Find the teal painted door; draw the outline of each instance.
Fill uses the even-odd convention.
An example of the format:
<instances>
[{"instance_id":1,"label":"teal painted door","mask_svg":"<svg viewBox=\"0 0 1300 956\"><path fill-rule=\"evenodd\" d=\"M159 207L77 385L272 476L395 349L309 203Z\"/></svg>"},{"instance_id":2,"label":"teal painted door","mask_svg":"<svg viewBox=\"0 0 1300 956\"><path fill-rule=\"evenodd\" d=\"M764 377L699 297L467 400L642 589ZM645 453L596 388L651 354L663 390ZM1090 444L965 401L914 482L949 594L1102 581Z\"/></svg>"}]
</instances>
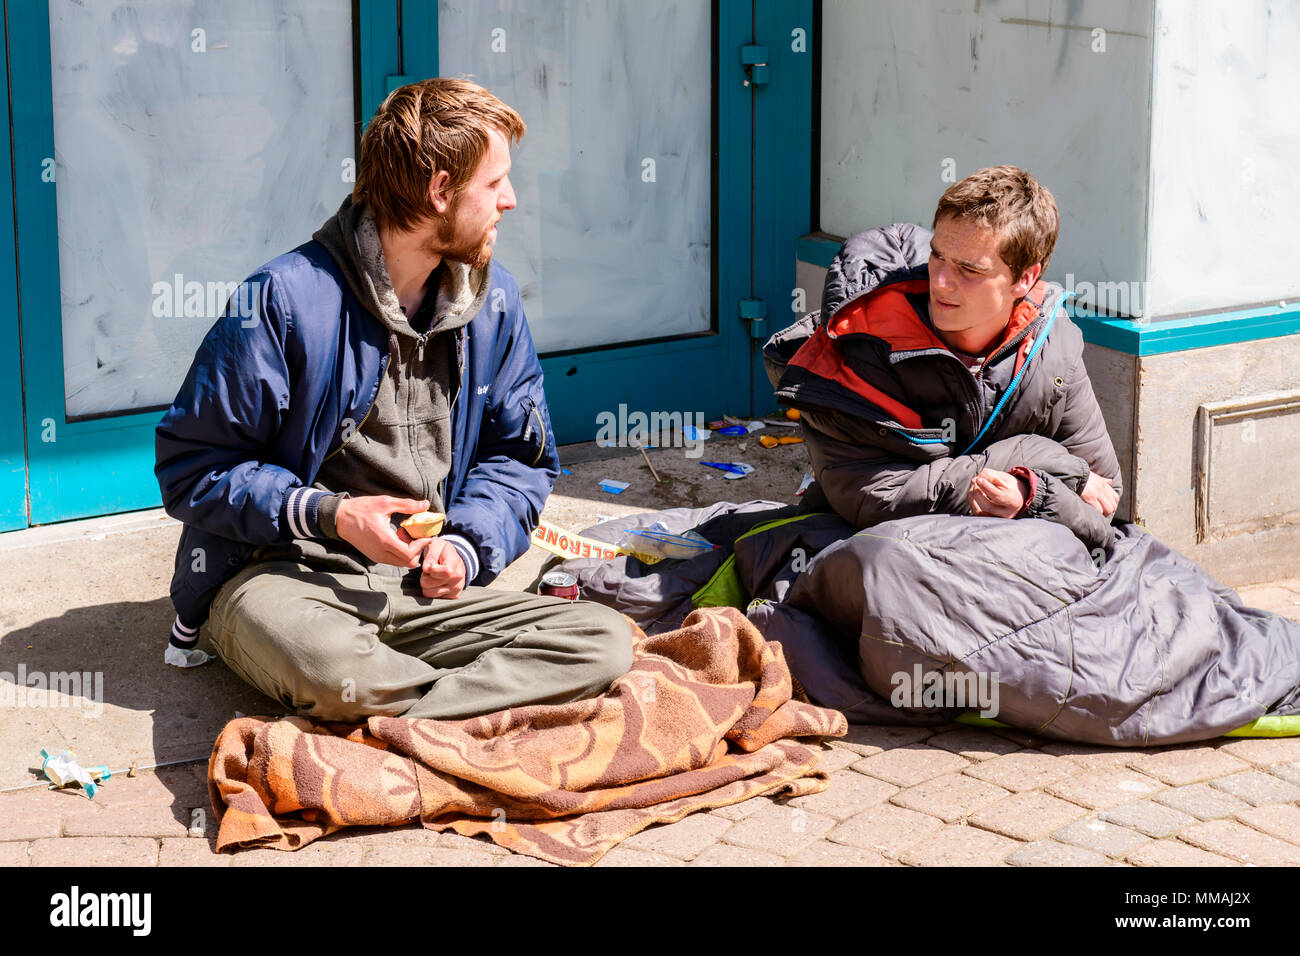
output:
<instances>
[{"instance_id":1,"label":"teal painted door","mask_svg":"<svg viewBox=\"0 0 1300 956\"><path fill-rule=\"evenodd\" d=\"M505 219L496 255L519 279L547 378L547 390L559 442L590 440L601 412L761 413L773 406L756 348L789 309L796 237L807 231L811 97L811 0L669 0L656 4L578 0L423 0L127 0L87 5L74 0L9 1L6 40L11 93L14 214L12 257L0 244L0 348L12 374L0 378L9 406L25 412L0 423L0 529L157 506L159 498L153 471L153 428L180 383L194 349L224 304L230 283L309 236L349 190L358 129L392 87L427 76L468 72L520 110L531 127L514 159L519 206Z\"/></svg>"}]
</instances>

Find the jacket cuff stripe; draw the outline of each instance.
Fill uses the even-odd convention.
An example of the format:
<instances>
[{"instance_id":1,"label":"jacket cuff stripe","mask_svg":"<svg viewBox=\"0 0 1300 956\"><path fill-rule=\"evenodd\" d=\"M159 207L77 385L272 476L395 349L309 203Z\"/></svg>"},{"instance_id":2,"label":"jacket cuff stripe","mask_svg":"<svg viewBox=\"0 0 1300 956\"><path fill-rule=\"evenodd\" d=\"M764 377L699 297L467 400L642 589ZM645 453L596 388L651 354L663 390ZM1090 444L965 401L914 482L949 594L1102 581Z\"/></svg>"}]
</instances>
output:
<instances>
[{"instance_id":1,"label":"jacket cuff stripe","mask_svg":"<svg viewBox=\"0 0 1300 956\"><path fill-rule=\"evenodd\" d=\"M321 536L318 519L318 507L320 498L327 492L307 487L300 487L291 491L286 498L285 511L289 528L295 537L310 538Z\"/></svg>"},{"instance_id":2,"label":"jacket cuff stripe","mask_svg":"<svg viewBox=\"0 0 1300 956\"><path fill-rule=\"evenodd\" d=\"M468 540L459 535L443 533L442 538L456 548L461 557L466 569L466 586L468 586L479 576L480 564L476 550Z\"/></svg>"},{"instance_id":3,"label":"jacket cuff stripe","mask_svg":"<svg viewBox=\"0 0 1300 956\"><path fill-rule=\"evenodd\" d=\"M295 520L295 505L297 493L302 489L296 488L290 490L286 496L284 504L284 511L287 524L291 533L295 537L304 537L299 528Z\"/></svg>"},{"instance_id":4,"label":"jacket cuff stripe","mask_svg":"<svg viewBox=\"0 0 1300 956\"><path fill-rule=\"evenodd\" d=\"M301 529L301 533L304 537L308 536L307 525L307 506L309 499L309 495L308 490L304 489L296 495L295 501L298 524Z\"/></svg>"}]
</instances>

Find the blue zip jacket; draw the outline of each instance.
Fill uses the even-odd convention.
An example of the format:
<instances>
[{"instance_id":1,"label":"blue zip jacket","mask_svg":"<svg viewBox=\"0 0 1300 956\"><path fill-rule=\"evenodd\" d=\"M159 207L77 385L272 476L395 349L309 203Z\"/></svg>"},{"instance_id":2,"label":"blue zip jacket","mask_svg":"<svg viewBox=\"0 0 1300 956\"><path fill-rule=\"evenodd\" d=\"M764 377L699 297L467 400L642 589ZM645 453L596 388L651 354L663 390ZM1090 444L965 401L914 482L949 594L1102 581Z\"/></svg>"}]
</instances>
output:
<instances>
[{"instance_id":1,"label":"blue zip jacket","mask_svg":"<svg viewBox=\"0 0 1300 956\"><path fill-rule=\"evenodd\" d=\"M346 440L374 403L389 361L387 329L355 296L333 256L315 239L269 262L243 282L203 341L174 402L156 428L156 472L166 513L184 523L170 591L177 614L172 643L192 646L217 589L239 571L257 546L291 542L296 535L284 519L286 495L313 483L323 460ZM446 531L462 536L476 549L480 573L466 584L486 585L525 551L558 473L558 458L543 389L543 376L513 276L492 261L487 300L468 325L456 331L460 383L452 402L452 460L445 487Z\"/></svg>"}]
</instances>

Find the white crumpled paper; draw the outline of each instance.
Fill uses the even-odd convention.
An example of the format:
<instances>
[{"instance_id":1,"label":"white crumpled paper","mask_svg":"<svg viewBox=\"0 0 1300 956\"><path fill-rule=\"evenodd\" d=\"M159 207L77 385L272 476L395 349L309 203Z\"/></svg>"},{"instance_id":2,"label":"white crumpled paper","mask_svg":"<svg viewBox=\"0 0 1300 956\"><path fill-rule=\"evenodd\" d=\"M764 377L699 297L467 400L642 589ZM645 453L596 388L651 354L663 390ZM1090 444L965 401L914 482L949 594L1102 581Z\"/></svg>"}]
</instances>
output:
<instances>
[{"instance_id":1,"label":"white crumpled paper","mask_svg":"<svg viewBox=\"0 0 1300 956\"><path fill-rule=\"evenodd\" d=\"M168 644L165 651L164 660L167 664L182 668L187 668L200 666L214 659L214 656L198 648L184 649Z\"/></svg>"}]
</instances>

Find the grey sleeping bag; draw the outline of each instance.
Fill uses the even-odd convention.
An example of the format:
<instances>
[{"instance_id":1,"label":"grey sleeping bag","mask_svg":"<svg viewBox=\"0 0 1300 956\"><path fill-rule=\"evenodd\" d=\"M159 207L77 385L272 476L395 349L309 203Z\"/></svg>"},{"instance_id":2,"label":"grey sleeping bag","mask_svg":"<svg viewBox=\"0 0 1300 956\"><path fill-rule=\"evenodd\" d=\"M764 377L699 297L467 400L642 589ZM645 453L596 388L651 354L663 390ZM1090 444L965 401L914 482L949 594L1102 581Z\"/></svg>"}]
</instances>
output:
<instances>
[{"instance_id":1,"label":"grey sleeping bag","mask_svg":"<svg viewBox=\"0 0 1300 956\"><path fill-rule=\"evenodd\" d=\"M709 584L730 573L744 588L747 613L770 640L781 641L792 671L814 703L843 710L851 721L870 723L938 723L969 707L898 706L890 700L905 679L954 672L996 685L997 721L1059 739L1111 745L1153 745L1214 738L1261 717L1300 714L1300 623L1243 605L1235 593L1134 524L1115 524L1115 543L1100 567L1068 528L1045 520L928 515L885 522L858 532L832 515L800 515L762 501L704 509L733 523L699 526L720 548L704 558L645 566L632 557L613 562L567 561L559 566L578 575L584 597L618 607L650 631L676 627ZM675 531L686 531L695 513L680 509L637 518L664 521ZM771 522L780 524L744 537L744 531Z\"/></svg>"},{"instance_id":2,"label":"grey sleeping bag","mask_svg":"<svg viewBox=\"0 0 1300 956\"><path fill-rule=\"evenodd\" d=\"M1279 615L1244 606L1236 594L1135 524L1116 524L1116 542L1100 569L1070 530L1052 522L937 515L891 521L864 530L823 551L774 613L816 614L833 639L856 636L858 667L867 687L885 696L894 691L896 673L950 669L997 678L1000 722L1064 740L1117 745L1166 744L1217 737L1265 715L1300 715L1300 625Z\"/></svg>"}]
</instances>

